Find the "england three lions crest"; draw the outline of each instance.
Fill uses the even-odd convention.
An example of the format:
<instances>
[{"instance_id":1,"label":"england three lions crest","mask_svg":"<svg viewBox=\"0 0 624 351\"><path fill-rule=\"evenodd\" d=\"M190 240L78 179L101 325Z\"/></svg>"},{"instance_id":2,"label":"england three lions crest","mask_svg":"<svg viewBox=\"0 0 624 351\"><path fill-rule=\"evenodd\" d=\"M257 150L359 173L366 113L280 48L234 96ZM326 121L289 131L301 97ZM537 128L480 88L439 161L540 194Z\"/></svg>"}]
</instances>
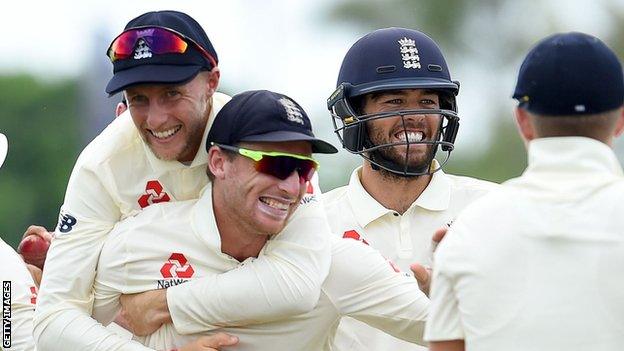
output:
<instances>
[{"instance_id":1,"label":"england three lions crest","mask_svg":"<svg viewBox=\"0 0 624 351\"><path fill-rule=\"evenodd\" d=\"M416 45L415 40L405 37L397 41L399 42L400 48L401 57L403 62L403 67L407 69L411 68L416 69L421 69L420 59Z\"/></svg>"}]
</instances>

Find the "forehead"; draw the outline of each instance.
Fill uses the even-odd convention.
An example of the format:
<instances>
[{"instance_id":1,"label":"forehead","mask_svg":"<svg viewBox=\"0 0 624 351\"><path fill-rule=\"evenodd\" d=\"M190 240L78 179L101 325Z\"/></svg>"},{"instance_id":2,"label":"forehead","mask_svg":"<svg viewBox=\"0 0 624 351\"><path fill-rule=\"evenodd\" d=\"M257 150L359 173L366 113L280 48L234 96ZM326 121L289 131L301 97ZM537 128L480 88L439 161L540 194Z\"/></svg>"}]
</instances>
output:
<instances>
[{"instance_id":1,"label":"forehead","mask_svg":"<svg viewBox=\"0 0 624 351\"><path fill-rule=\"evenodd\" d=\"M243 142L239 143L240 147L253 150L264 151L275 151L309 156L312 152L312 147L310 143L305 141L290 141L286 142Z\"/></svg>"},{"instance_id":2,"label":"forehead","mask_svg":"<svg viewBox=\"0 0 624 351\"><path fill-rule=\"evenodd\" d=\"M417 97L421 97L425 96L429 97L434 96L438 96L438 91L431 89L399 89L397 90L390 90L375 92L366 95L368 99L374 100L382 97L391 95L392 96Z\"/></svg>"},{"instance_id":3,"label":"forehead","mask_svg":"<svg viewBox=\"0 0 624 351\"><path fill-rule=\"evenodd\" d=\"M174 89L181 90L185 90L200 89L202 85L201 82L202 81L199 74L191 80L187 82L181 83L151 83L139 84L128 87L125 91L126 95L127 94L164 91Z\"/></svg>"}]
</instances>

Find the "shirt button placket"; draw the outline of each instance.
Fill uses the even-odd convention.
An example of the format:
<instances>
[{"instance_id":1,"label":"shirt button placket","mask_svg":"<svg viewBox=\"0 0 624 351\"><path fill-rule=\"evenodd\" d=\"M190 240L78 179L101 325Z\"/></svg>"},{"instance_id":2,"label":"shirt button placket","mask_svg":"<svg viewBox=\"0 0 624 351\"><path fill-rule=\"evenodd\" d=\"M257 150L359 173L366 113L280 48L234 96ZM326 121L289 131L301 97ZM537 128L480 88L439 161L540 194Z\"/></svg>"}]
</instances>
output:
<instances>
[{"instance_id":1,"label":"shirt button placket","mask_svg":"<svg viewBox=\"0 0 624 351\"><path fill-rule=\"evenodd\" d=\"M409 216L404 215L399 217L399 251L398 249L400 259L410 259L413 254L413 248L411 236L410 231L409 220Z\"/></svg>"}]
</instances>

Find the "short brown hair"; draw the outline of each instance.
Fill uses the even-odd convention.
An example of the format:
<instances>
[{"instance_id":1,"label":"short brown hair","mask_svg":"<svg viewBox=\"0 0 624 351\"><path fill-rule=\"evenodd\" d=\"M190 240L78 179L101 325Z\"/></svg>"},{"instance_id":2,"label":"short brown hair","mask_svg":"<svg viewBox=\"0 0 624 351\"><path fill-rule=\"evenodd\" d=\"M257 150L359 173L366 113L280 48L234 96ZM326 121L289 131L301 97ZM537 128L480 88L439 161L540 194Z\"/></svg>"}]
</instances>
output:
<instances>
[{"instance_id":1,"label":"short brown hair","mask_svg":"<svg viewBox=\"0 0 624 351\"><path fill-rule=\"evenodd\" d=\"M535 132L538 137L549 137L578 136L591 138L602 141L607 140L612 134L617 122L621 108L596 114L566 116L554 116L538 115L527 111L531 117L534 126Z\"/></svg>"}]
</instances>

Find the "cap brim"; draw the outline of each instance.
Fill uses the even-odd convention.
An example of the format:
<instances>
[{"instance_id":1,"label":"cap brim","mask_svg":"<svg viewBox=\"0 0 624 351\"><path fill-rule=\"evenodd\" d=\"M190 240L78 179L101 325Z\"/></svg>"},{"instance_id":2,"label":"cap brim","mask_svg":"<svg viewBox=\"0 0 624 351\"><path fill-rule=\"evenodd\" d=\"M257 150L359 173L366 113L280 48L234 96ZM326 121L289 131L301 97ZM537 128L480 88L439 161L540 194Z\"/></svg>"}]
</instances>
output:
<instances>
[{"instance_id":1,"label":"cap brim","mask_svg":"<svg viewBox=\"0 0 624 351\"><path fill-rule=\"evenodd\" d=\"M8 150L8 141L5 135L1 133L0 134L0 166L1 168L5 160Z\"/></svg>"},{"instance_id":2,"label":"cap brim","mask_svg":"<svg viewBox=\"0 0 624 351\"><path fill-rule=\"evenodd\" d=\"M199 65L141 65L116 72L106 87L106 91L109 95L113 95L125 89L130 86L138 84L172 84L184 82L193 78L204 67Z\"/></svg>"},{"instance_id":3,"label":"cap brim","mask_svg":"<svg viewBox=\"0 0 624 351\"><path fill-rule=\"evenodd\" d=\"M312 152L317 153L330 154L339 152L334 146L327 142L302 133L287 131L278 131L276 132L267 133L263 134L245 137L239 141L252 142L275 142L298 141L306 141L312 143Z\"/></svg>"},{"instance_id":4,"label":"cap brim","mask_svg":"<svg viewBox=\"0 0 624 351\"><path fill-rule=\"evenodd\" d=\"M454 94L457 95L459 88L457 84L445 80L433 78L398 78L396 79L390 79L352 86L350 94L352 96L357 96L379 91L406 89L418 89L422 88L431 89L439 89L448 90Z\"/></svg>"}]
</instances>

